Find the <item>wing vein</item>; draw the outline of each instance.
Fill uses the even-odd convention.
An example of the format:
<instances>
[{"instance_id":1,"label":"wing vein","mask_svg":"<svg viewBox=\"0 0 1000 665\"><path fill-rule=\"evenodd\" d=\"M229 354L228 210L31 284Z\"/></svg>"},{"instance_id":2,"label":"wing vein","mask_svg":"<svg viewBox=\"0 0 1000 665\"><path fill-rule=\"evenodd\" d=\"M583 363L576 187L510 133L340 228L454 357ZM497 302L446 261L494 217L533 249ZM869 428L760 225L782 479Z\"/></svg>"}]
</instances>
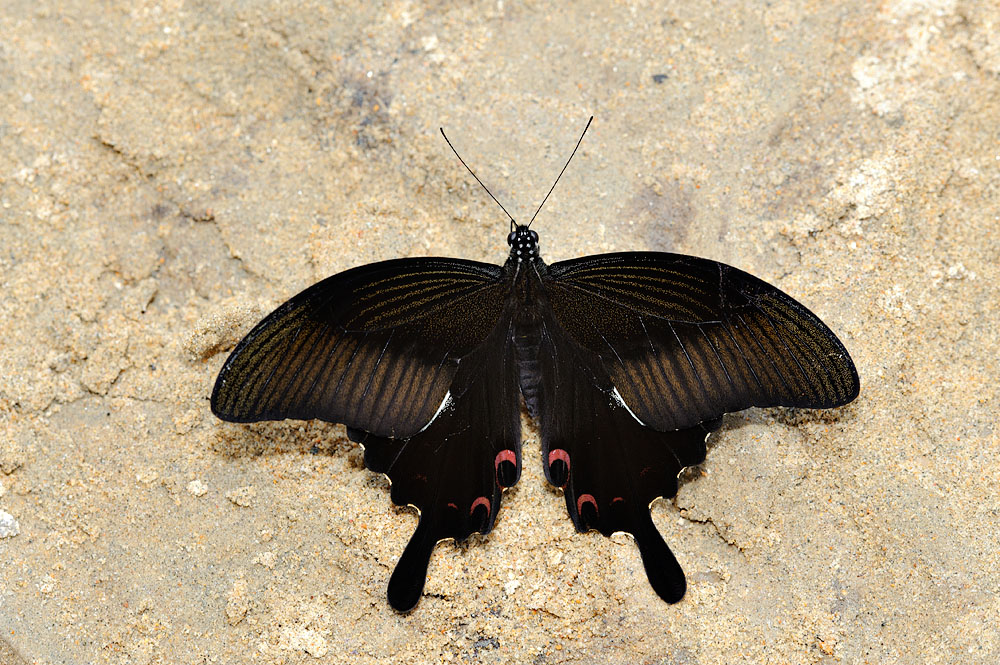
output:
<instances>
[{"instance_id":1,"label":"wing vein","mask_svg":"<svg viewBox=\"0 0 1000 665\"><path fill-rule=\"evenodd\" d=\"M342 334L337 339L332 349L326 354L321 367L318 370L310 385L309 389L303 395L310 396L317 383L325 373L330 361L334 358L334 354L345 338ZM330 321L326 320L317 338L316 344L318 345L320 340L324 340L331 326ZM322 311L332 303L336 294L330 294L317 309L317 311Z\"/></svg>"},{"instance_id":2,"label":"wing vein","mask_svg":"<svg viewBox=\"0 0 1000 665\"><path fill-rule=\"evenodd\" d=\"M345 364L342 372L336 386L330 395L332 397L338 396L343 383L353 364L359 350L361 349L363 340L367 338L369 334L362 334L356 343L350 357Z\"/></svg>"},{"instance_id":3,"label":"wing vein","mask_svg":"<svg viewBox=\"0 0 1000 665\"><path fill-rule=\"evenodd\" d=\"M784 338L781 329L770 315L753 300L753 305L770 324L774 329L775 335L788 354L794 361L802 375L803 379L802 385L803 389L808 390L814 394L813 396L816 397L815 391L809 380L809 375L801 363L796 353L793 352Z\"/></svg>"},{"instance_id":4,"label":"wing vein","mask_svg":"<svg viewBox=\"0 0 1000 665\"><path fill-rule=\"evenodd\" d=\"M287 367L287 364L281 362L276 360L273 365L266 380L255 393L254 401L256 406L259 407L262 398L276 373L280 367ZM300 320L297 326L294 334L290 342L282 347L287 350L293 346L301 331L304 323Z\"/></svg>"},{"instance_id":5,"label":"wing vein","mask_svg":"<svg viewBox=\"0 0 1000 665\"><path fill-rule=\"evenodd\" d=\"M673 396L674 402L678 407L683 407L683 402L681 396L671 380L671 375L664 366L661 354L657 353L657 350L645 324L643 317L640 314L639 319L648 343L649 343L650 350L656 365L664 379L663 383ZM675 424L678 417L674 417Z\"/></svg>"},{"instance_id":6,"label":"wing vein","mask_svg":"<svg viewBox=\"0 0 1000 665\"><path fill-rule=\"evenodd\" d=\"M673 323L668 321L668 324L683 353L689 364L700 388L704 398L704 402L707 407L711 408L711 399L706 388L699 372L692 360L683 341L676 331Z\"/></svg>"},{"instance_id":7,"label":"wing vein","mask_svg":"<svg viewBox=\"0 0 1000 665\"><path fill-rule=\"evenodd\" d=\"M319 380L325 375L330 362L335 356L337 350L346 338L343 334L337 337L336 342L323 359L321 365L317 370L316 374L313 378L307 391L303 394L307 396L311 396ZM319 339L325 338L327 332L330 328L330 323L326 321L318 338Z\"/></svg>"},{"instance_id":8,"label":"wing vein","mask_svg":"<svg viewBox=\"0 0 1000 665\"><path fill-rule=\"evenodd\" d=\"M304 368L306 367L306 363L300 361L294 368L292 373L284 383L286 393L291 392ZM324 324L321 332L317 335L310 346L309 352L305 354L299 353L297 354L300 358L311 357L321 342L325 341L324 337L328 324Z\"/></svg>"},{"instance_id":9,"label":"wing vein","mask_svg":"<svg viewBox=\"0 0 1000 665\"><path fill-rule=\"evenodd\" d=\"M395 330L391 330L382 349L372 368L370 375L361 396L358 401L360 402L364 401L367 397L375 377L378 373L379 367L392 340Z\"/></svg>"},{"instance_id":10,"label":"wing vein","mask_svg":"<svg viewBox=\"0 0 1000 665\"><path fill-rule=\"evenodd\" d=\"M794 394L784 374L777 366L774 361L757 338L757 334L755 330L748 325L741 314L736 313L736 315L750 334L751 338L760 350L762 355L765 357L774 369L776 374L784 385L789 395Z\"/></svg>"},{"instance_id":11,"label":"wing vein","mask_svg":"<svg viewBox=\"0 0 1000 665\"><path fill-rule=\"evenodd\" d=\"M391 400L386 400L382 407L377 419L374 424L376 429L380 429L394 403L407 398L413 383L411 372L416 366L415 360L406 353L398 353L396 360L396 374L397 378L396 385L396 392ZM388 380L384 380L376 398L377 405L380 398L388 387Z\"/></svg>"},{"instance_id":12,"label":"wing vein","mask_svg":"<svg viewBox=\"0 0 1000 665\"><path fill-rule=\"evenodd\" d=\"M738 392L738 389L727 368L726 365L714 344L704 330L701 324L696 324L699 330L711 349L712 349L722 368L727 380L734 391Z\"/></svg>"},{"instance_id":13,"label":"wing vein","mask_svg":"<svg viewBox=\"0 0 1000 665\"><path fill-rule=\"evenodd\" d=\"M731 320L728 315L724 315L726 324L723 328L733 342L736 348L739 352L755 381L760 389L762 394L766 392L762 382L758 376L756 371L750 361L750 358L739 343L732 331L733 326Z\"/></svg>"}]
</instances>

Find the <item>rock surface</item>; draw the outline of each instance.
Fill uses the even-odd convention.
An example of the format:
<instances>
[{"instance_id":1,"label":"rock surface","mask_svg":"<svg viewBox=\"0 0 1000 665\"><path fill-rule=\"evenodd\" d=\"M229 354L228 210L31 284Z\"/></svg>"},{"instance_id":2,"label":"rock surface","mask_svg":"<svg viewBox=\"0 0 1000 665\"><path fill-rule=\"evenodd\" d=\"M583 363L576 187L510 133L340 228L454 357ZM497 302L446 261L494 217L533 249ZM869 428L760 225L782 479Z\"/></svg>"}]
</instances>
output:
<instances>
[{"instance_id":1,"label":"rock surface","mask_svg":"<svg viewBox=\"0 0 1000 665\"><path fill-rule=\"evenodd\" d=\"M0 540L0 637L33 663L764 663L996 663L1000 607L1000 439L997 432L1000 331L1000 6L953 0L733 3L534 3L116 2L6 0L0 19L0 462L3 510L18 517L20 535ZM689 575L688 597L668 607L651 592L631 540L576 533L541 473L536 430L525 420L525 470L489 537L436 549L422 603L405 617L384 602L387 578L416 523L410 511L392 508L384 479L366 471L342 427L320 423L222 424L207 409L211 385L227 353L260 315L315 280L355 265L398 256L447 255L499 263L506 255L507 221L440 141L439 126L516 218L530 218L591 113L597 120L535 226L547 261L606 251L657 250L698 254L739 266L794 294L837 331L856 360L864 388L857 402L834 412L753 411L730 416L675 501L656 502L653 517Z\"/></svg>"}]
</instances>

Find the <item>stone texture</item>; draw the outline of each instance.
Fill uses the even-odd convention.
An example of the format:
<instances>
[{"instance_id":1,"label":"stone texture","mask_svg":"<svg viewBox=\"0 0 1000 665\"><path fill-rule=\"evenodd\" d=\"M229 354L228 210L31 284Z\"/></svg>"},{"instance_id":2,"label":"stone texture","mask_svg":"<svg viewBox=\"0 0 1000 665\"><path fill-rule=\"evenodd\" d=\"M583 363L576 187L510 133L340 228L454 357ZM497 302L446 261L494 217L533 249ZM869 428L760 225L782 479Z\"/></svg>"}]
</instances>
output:
<instances>
[{"instance_id":1,"label":"stone texture","mask_svg":"<svg viewBox=\"0 0 1000 665\"><path fill-rule=\"evenodd\" d=\"M1000 225L1000 9L993 3L950 0L572 3L254 2L60 3L8 0L0 17L0 456L4 509L19 519L22 535L0 540L0 635L31 662L46 663L300 662L401 663L996 663L1000 572L998 389ZM727 261L773 282L813 308L846 342L862 374L862 397L834 414L757 410L730 416L675 500L654 504L654 518L689 575L688 597L669 607L652 595L631 540L573 533L561 499L543 484L536 430L525 420L524 472L489 537L436 549L423 602L407 617L385 604L385 582L416 521L408 511L391 507L385 479L365 471L341 427L317 423L221 424L207 410L212 382L229 349L260 315L308 284L352 265L399 256L448 255L499 263L505 257L507 221L440 141L439 126L515 217L530 217L590 114L597 116L579 154L535 223L547 261L622 249L678 251ZM194 478L212 490L196 501L187 493ZM252 501L231 492L253 487Z\"/></svg>"}]
</instances>

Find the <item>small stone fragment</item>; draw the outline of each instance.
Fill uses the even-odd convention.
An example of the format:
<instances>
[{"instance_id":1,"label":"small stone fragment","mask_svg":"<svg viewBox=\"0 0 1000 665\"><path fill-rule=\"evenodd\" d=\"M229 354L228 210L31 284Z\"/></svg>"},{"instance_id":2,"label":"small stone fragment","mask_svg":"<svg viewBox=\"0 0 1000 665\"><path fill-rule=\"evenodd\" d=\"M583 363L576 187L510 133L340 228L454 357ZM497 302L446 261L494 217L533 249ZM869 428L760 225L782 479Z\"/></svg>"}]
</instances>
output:
<instances>
[{"instance_id":1,"label":"small stone fragment","mask_svg":"<svg viewBox=\"0 0 1000 665\"><path fill-rule=\"evenodd\" d=\"M14 537L20 533L19 525L16 519L7 512L0 510L0 539Z\"/></svg>"},{"instance_id":2,"label":"small stone fragment","mask_svg":"<svg viewBox=\"0 0 1000 665\"><path fill-rule=\"evenodd\" d=\"M250 600L247 594L247 582L243 579L237 579L234 584L228 595L225 612L228 624L234 626L240 623L249 611L250 604Z\"/></svg>"},{"instance_id":3,"label":"small stone fragment","mask_svg":"<svg viewBox=\"0 0 1000 665\"><path fill-rule=\"evenodd\" d=\"M204 482L199 479L196 479L189 482L186 487L187 491L192 495L196 497L202 497L207 493L208 489Z\"/></svg>"},{"instance_id":4,"label":"small stone fragment","mask_svg":"<svg viewBox=\"0 0 1000 665\"><path fill-rule=\"evenodd\" d=\"M296 637L297 646L314 658L320 658L326 655L328 651L328 646L326 640L318 632L308 629L302 629Z\"/></svg>"},{"instance_id":5,"label":"small stone fragment","mask_svg":"<svg viewBox=\"0 0 1000 665\"><path fill-rule=\"evenodd\" d=\"M226 494L226 497L234 504L241 507L251 507L256 496L256 491L253 486L244 486L231 491Z\"/></svg>"},{"instance_id":6,"label":"small stone fragment","mask_svg":"<svg viewBox=\"0 0 1000 665\"><path fill-rule=\"evenodd\" d=\"M193 429L199 424L202 419L203 411L200 409L190 409L180 413L175 414L173 418L174 425L174 429L177 434L185 434Z\"/></svg>"},{"instance_id":7,"label":"small stone fragment","mask_svg":"<svg viewBox=\"0 0 1000 665\"><path fill-rule=\"evenodd\" d=\"M150 485L158 479L158 473L152 469L145 469L136 474L136 480L145 485Z\"/></svg>"},{"instance_id":8,"label":"small stone fragment","mask_svg":"<svg viewBox=\"0 0 1000 665\"><path fill-rule=\"evenodd\" d=\"M0 439L0 469L4 474L9 475L19 468L24 464L24 451L21 445L9 439L5 440Z\"/></svg>"},{"instance_id":9,"label":"small stone fragment","mask_svg":"<svg viewBox=\"0 0 1000 665\"><path fill-rule=\"evenodd\" d=\"M48 595L54 591L56 579L47 573L36 585L40 593Z\"/></svg>"},{"instance_id":10,"label":"small stone fragment","mask_svg":"<svg viewBox=\"0 0 1000 665\"><path fill-rule=\"evenodd\" d=\"M275 565L275 554L271 551L263 551L256 557L255 562L270 570L273 570Z\"/></svg>"}]
</instances>

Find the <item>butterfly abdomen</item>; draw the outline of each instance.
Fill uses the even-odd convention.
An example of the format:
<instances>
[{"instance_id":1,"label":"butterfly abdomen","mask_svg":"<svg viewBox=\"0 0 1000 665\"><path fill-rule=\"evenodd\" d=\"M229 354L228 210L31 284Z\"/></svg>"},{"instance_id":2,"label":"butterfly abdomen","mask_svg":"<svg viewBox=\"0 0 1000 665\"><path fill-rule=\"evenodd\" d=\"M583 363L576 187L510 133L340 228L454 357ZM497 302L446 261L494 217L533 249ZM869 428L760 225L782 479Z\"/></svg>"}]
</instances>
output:
<instances>
[{"instance_id":1,"label":"butterfly abdomen","mask_svg":"<svg viewBox=\"0 0 1000 665\"><path fill-rule=\"evenodd\" d=\"M515 318L514 327L514 339L518 371L518 383L529 412L534 419L538 417L538 401L541 378L541 369L539 359L539 355L542 339L540 322L536 316L524 315Z\"/></svg>"}]
</instances>

